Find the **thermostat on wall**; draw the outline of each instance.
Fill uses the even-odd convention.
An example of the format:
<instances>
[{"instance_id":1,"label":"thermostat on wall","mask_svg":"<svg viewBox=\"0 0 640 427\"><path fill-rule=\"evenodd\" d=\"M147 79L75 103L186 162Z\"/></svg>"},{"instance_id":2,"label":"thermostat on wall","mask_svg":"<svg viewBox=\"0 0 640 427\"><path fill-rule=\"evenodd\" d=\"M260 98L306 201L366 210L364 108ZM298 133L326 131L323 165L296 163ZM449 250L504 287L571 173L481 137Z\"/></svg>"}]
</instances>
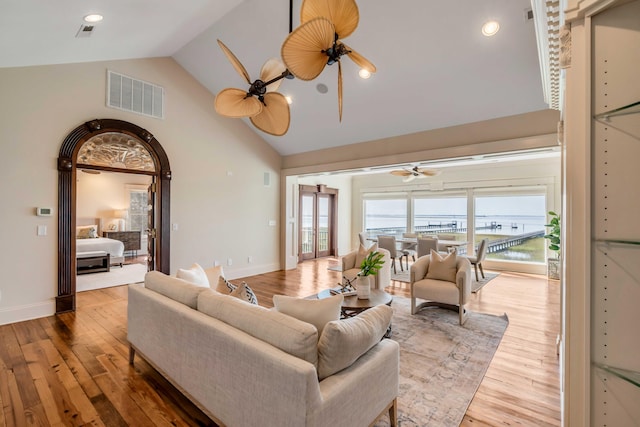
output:
<instances>
[{"instance_id":1,"label":"thermostat on wall","mask_svg":"<svg viewBox=\"0 0 640 427\"><path fill-rule=\"evenodd\" d=\"M52 214L52 208L46 207L37 207L36 210L36 215L39 216L51 216Z\"/></svg>"}]
</instances>

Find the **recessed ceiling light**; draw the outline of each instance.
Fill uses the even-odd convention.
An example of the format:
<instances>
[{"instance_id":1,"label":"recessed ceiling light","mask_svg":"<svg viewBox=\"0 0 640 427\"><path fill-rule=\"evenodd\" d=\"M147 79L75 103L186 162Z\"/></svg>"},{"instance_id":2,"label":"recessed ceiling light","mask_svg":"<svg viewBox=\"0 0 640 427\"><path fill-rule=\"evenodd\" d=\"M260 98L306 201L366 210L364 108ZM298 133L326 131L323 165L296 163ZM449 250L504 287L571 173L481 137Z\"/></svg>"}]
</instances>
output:
<instances>
[{"instance_id":1,"label":"recessed ceiling light","mask_svg":"<svg viewBox=\"0 0 640 427\"><path fill-rule=\"evenodd\" d=\"M500 27L498 22L496 21L487 21L482 27L482 34L488 37L495 35L498 31Z\"/></svg>"},{"instance_id":2,"label":"recessed ceiling light","mask_svg":"<svg viewBox=\"0 0 640 427\"><path fill-rule=\"evenodd\" d=\"M371 73L367 70L363 68L359 70L359 76L363 79L367 79L371 77Z\"/></svg>"},{"instance_id":3,"label":"recessed ceiling light","mask_svg":"<svg viewBox=\"0 0 640 427\"><path fill-rule=\"evenodd\" d=\"M89 14L84 17L84 21L86 22L93 23L99 22L103 20L103 16L99 14Z\"/></svg>"},{"instance_id":4,"label":"recessed ceiling light","mask_svg":"<svg viewBox=\"0 0 640 427\"><path fill-rule=\"evenodd\" d=\"M292 104L292 100L291 96L285 96L285 98L288 104Z\"/></svg>"},{"instance_id":5,"label":"recessed ceiling light","mask_svg":"<svg viewBox=\"0 0 640 427\"><path fill-rule=\"evenodd\" d=\"M498 21L488 21L490 22L485 22L483 26L482 27L482 32L485 36L490 37L496 34L500 28L500 24L498 24Z\"/></svg>"},{"instance_id":6,"label":"recessed ceiling light","mask_svg":"<svg viewBox=\"0 0 640 427\"><path fill-rule=\"evenodd\" d=\"M324 94L328 92L328 88L327 85L323 84L324 83L320 83L316 85L316 88L319 93Z\"/></svg>"}]
</instances>

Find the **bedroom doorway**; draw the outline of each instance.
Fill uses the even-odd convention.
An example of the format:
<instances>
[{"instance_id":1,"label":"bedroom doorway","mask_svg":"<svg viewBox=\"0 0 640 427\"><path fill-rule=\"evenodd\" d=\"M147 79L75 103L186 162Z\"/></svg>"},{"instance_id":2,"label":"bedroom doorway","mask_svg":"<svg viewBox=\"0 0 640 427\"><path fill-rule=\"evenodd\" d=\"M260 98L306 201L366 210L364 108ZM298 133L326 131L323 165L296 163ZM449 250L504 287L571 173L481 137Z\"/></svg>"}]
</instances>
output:
<instances>
[{"instance_id":1,"label":"bedroom doorway","mask_svg":"<svg viewBox=\"0 0 640 427\"><path fill-rule=\"evenodd\" d=\"M58 247L59 251L58 266L58 294L56 298L56 314L75 310L77 283L78 252L76 239L78 231L77 227L80 218L77 214L78 191L78 174L86 172L97 176L97 172L139 175L146 177L150 182L139 183L152 190L152 196L155 201L155 208L148 217L152 217L155 227L144 231L150 241L149 247L153 248L147 255L148 269L169 273L169 255L170 220L169 213L171 173L167 156L161 145L150 132L135 125L124 121L111 119L96 119L79 126L66 137L61 146L58 159ZM90 212L87 216L107 230L100 230L101 236L103 231L116 233L123 222L123 209L114 209L110 206L97 211ZM139 241L134 242L136 249L142 243L141 232ZM122 232L132 231L126 229L126 219ZM119 240L126 240L124 234ZM99 233L96 226L95 234ZM134 233L128 233L133 237Z\"/></svg>"},{"instance_id":2,"label":"bedroom doorway","mask_svg":"<svg viewBox=\"0 0 640 427\"><path fill-rule=\"evenodd\" d=\"M148 223L149 218L148 214L147 191L153 180L151 175L125 173L100 170L87 170L78 165L80 171L76 177L76 292L100 289L143 281L147 268L148 241L147 230L151 228ZM96 228L96 232L91 235L80 231ZM107 255L109 261L104 261L98 254Z\"/></svg>"}]
</instances>

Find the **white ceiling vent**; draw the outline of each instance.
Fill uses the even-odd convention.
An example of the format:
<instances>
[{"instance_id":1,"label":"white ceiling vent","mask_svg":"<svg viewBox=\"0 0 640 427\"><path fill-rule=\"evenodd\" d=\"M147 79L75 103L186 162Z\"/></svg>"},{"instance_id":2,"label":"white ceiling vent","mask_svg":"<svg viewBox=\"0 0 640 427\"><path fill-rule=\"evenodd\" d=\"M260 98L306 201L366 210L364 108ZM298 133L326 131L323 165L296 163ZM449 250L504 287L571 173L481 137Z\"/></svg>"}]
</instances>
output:
<instances>
[{"instance_id":1,"label":"white ceiling vent","mask_svg":"<svg viewBox=\"0 0 640 427\"><path fill-rule=\"evenodd\" d=\"M119 109L157 118L164 119L164 89L159 86L121 74L110 71L108 71L107 80L107 106L113 108Z\"/></svg>"},{"instance_id":2,"label":"white ceiling vent","mask_svg":"<svg viewBox=\"0 0 640 427\"><path fill-rule=\"evenodd\" d=\"M95 27L92 25L81 25L78 31L75 36L77 38L86 38L91 36Z\"/></svg>"}]
</instances>

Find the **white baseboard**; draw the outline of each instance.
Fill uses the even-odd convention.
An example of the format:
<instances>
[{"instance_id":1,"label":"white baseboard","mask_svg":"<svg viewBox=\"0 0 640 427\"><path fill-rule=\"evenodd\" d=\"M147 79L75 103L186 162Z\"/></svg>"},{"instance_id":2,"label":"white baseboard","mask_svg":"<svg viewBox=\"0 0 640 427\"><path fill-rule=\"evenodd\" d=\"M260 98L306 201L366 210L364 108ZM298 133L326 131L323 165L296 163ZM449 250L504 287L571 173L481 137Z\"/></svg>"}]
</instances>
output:
<instances>
[{"instance_id":1,"label":"white baseboard","mask_svg":"<svg viewBox=\"0 0 640 427\"><path fill-rule=\"evenodd\" d=\"M0 325L2 325L24 321L44 317L50 316L55 314L55 300L45 301L37 303L20 306L4 308L0 309Z\"/></svg>"},{"instance_id":2,"label":"white baseboard","mask_svg":"<svg viewBox=\"0 0 640 427\"><path fill-rule=\"evenodd\" d=\"M281 270L280 263L273 263L271 264L266 264L251 266L244 267L227 271L225 268L224 271L226 278L230 280L267 273Z\"/></svg>"}]
</instances>

